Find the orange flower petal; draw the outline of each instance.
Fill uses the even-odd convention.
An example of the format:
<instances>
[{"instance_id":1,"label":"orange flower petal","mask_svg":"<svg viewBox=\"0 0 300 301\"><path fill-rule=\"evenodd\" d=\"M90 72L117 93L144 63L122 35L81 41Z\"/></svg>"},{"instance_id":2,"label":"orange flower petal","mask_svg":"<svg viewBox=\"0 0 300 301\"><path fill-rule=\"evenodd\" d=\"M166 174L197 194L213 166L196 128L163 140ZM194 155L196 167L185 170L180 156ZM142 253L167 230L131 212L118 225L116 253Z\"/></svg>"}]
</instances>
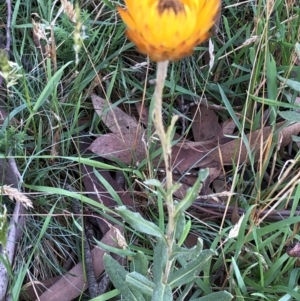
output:
<instances>
[{"instance_id":1,"label":"orange flower petal","mask_svg":"<svg viewBox=\"0 0 300 301\"><path fill-rule=\"evenodd\" d=\"M177 60L192 53L194 47L209 38L210 34L209 30L213 26L215 19L220 7L220 0L143 0L138 1L134 0L124 0L127 6L127 10L118 8L121 17L127 26L127 36L135 44L141 53L149 55L151 59L155 61L172 60Z\"/></svg>"}]
</instances>

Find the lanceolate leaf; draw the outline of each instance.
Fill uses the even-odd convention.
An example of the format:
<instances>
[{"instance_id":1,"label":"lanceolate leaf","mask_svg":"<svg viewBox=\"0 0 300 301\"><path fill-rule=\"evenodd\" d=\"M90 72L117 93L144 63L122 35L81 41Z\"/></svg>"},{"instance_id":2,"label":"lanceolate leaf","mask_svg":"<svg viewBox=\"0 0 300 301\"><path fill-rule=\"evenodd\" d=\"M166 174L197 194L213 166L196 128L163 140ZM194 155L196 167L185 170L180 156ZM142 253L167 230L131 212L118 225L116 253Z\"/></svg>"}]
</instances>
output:
<instances>
[{"instance_id":1,"label":"lanceolate leaf","mask_svg":"<svg viewBox=\"0 0 300 301\"><path fill-rule=\"evenodd\" d=\"M146 234L151 235L165 239L163 233L158 226L157 226L153 223L143 218L139 213L135 213L129 210L124 206L117 207L117 211L120 215L126 222L130 224L130 226L136 230Z\"/></svg>"},{"instance_id":2,"label":"lanceolate leaf","mask_svg":"<svg viewBox=\"0 0 300 301\"><path fill-rule=\"evenodd\" d=\"M172 288L180 286L188 283L193 280L195 276L199 274L202 269L203 271L203 269L209 258L216 254L216 252L212 250L203 250L196 259L195 259L191 261L181 268L171 274L168 280L168 283Z\"/></svg>"},{"instance_id":3,"label":"lanceolate leaf","mask_svg":"<svg viewBox=\"0 0 300 301\"><path fill-rule=\"evenodd\" d=\"M186 215L182 212L178 214L176 219L176 223L175 238L178 240L180 240L182 237L184 229L186 224L185 216Z\"/></svg>"},{"instance_id":4,"label":"lanceolate leaf","mask_svg":"<svg viewBox=\"0 0 300 301\"><path fill-rule=\"evenodd\" d=\"M181 212L182 212L189 208L192 204L199 194L199 190L200 190L202 186L202 181L203 183L209 174L209 170L208 169L204 169L199 172L198 178L193 186L188 190L186 195L183 200L180 201L176 206L175 216Z\"/></svg>"},{"instance_id":5,"label":"lanceolate leaf","mask_svg":"<svg viewBox=\"0 0 300 301\"><path fill-rule=\"evenodd\" d=\"M163 273L166 265L167 257L166 259L167 250L167 246L165 241L161 239L158 239L157 243L154 249L153 262L153 281L155 285L159 285L162 281L163 277Z\"/></svg>"},{"instance_id":6,"label":"lanceolate leaf","mask_svg":"<svg viewBox=\"0 0 300 301\"><path fill-rule=\"evenodd\" d=\"M185 261L189 261L198 256L202 250L203 246L203 242L202 239L198 238L197 243L197 245L190 249L176 246L174 249L174 250L170 259L175 259L179 257L185 260Z\"/></svg>"},{"instance_id":7,"label":"lanceolate leaf","mask_svg":"<svg viewBox=\"0 0 300 301\"><path fill-rule=\"evenodd\" d=\"M300 92L300 83L297 81L292 80L284 78L284 77L277 75L278 79L286 85L292 89L298 92Z\"/></svg>"},{"instance_id":8,"label":"lanceolate leaf","mask_svg":"<svg viewBox=\"0 0 300 301\"><path fill-rule=\"evenodd\" d=\"M143 301L145 300L142 294L137 290L129 288L127 284L125 282L126 276L128 273L123 266L122 266L115 260L109 255L105 254L103 258L104 266L105 266L105 270L109 276L109 277L113 284L121 293L128 301Z\"/></svg>"},{"instance_id":9,"label":"lanceolate leaf","mask_svg":"<svg viewBox=\"0 0 300 301\"><path fill-rule=\"evenodd\" d=\"M190 218L186 223L183 230L183 233L181 237L178 242L178 245L181 246L183 244L187 237L190 232L191 227L192 223Z\"/></svg>"},{"instance_id":10,"label":"lanceolate leaf","mask_svg":"<svg viewBox=\"0 0 300 301\"><path fill-rule=\"evenodd\" d=\"M127 274L126 277L125 283L130 287L135 288L133 289L139 290L139 292L145 295L151 296L153 295L153 291L155 287L154 283L145 277L138 273L134 272Z\"/></svg>"},{"instance_id":11,"label":"lanceolate leaf","mask_svg":"<svg viewBox=\"0 0 300 301\"><path fill-rule=\"evenodd\" d=\"M149 262L146 256L143 252L139 251L138 250L136 254L133 258L132 266L134 271L141 274L141 275L146 276L148 275L148 268Z\"/></svg>"}]
</instances>

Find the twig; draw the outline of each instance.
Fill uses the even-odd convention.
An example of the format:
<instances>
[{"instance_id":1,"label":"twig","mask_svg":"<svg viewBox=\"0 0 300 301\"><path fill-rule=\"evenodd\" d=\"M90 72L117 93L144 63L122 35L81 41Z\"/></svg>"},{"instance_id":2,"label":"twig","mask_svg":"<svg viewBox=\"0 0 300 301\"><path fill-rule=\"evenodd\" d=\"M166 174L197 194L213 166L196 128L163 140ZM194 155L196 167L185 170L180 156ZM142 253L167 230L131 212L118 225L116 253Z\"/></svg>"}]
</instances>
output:
<instances>
[{"instance_id":1,"label":"twig","mask_svg":"<svg viewBox=\"0 0 300 301\"><path fill-rule=\"evenodd\" d=\"M16 249L22 235L22 230L24 223L26 210L20 202L16 202L13 214L9 224L9 230L7 236L7 242L6 246L2 246L1 253L2 256L8 260L6 264L12 266ZM13 185L16 189L18 186L18 178L20 178L20 174L17 168L16 163L14 159L10 159L7 164L7 160L2 160L1 164L2 168L2 184ZM4 300L6 294L7 288L9 281L9 275L6 266L0 261L0 276L1 282L0 289L0 300ZM6 297L9 298L9 296Z\"/></svg>"},{"instance_id":2,"label":"twig","mask_svg":"<svg viewBox=\"0 0 300 301\"><path fill-rule=\"evenodd\" d=\"M201 202L197 201L191 206L197 210L197 212L191 211L190 212L193 216L197 216L201 215L201 219L210 219L208 220L217 219L223 217L225 211L226 205L222 204L213 204L206 202ZM291 210L265 210L261 211L260 209L256 209L254 215L259 218L267 214L266 221L280 221L287 218L291 216ZM230 218L231 215L234 209L234 206L228 206L226 213L226 218ZM238 208L239 215L245 214L247 211L241 208ZM294 212L294 216L300 216L300 208L296 208L298 209Z\"/></svg>"}]
</instances>

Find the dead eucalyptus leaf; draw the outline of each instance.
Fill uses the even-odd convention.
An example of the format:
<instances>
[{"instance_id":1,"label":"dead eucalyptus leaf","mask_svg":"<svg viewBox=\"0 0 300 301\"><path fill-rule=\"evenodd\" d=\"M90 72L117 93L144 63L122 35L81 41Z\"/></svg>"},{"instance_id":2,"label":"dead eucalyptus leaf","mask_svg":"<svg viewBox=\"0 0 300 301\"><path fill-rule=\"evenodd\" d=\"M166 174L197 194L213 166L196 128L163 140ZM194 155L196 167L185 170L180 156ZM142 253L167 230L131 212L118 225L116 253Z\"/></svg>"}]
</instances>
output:
<instances>
[{"instance_id":1,"label":"dead eucalyptus leaf","mask_svg":"<svg viewBox=\"0 0 300 301\"><path fill-rule=\"evenodd\" d=\"M220 162L225 165L231 165L233 161L237 162L240 157L240 163L245 162L248 156L247 150L241 138L239 138L219 146L219 147L207 154L209 158L214 161ZM263 129L258 130L248 134L247 138L249 142L250 149L255 152L256 152L255 157L256 161L259 157L261 148L261 140L264 144L270 137L270 135L274 135L272 127L268 126ZM278 134L279 147L282 148L289 144L292 140L292 135L297 135L300 131L300 123L295 123L280 130ZM276 127L277 129L283 126L286 122L279 122Z\"/></svg>"},{"instance_id":2,"label":"dead eucalyptus leaf","mask_svg":"<svg viewBox=\"0 0 300 301\"><path fill-rule=\"evenodd\" d=\"M192 168L203 167L203 168L208 166L207 165L213 161L214 160L212 160L206 156L207 152L206 148L202 151L199 151L192 148L186 148L179 146L176 145L172 147L172 165L174 169L178 171L182 174L186 171Z\"/></svg>"},{"instance_id":3,"label":"dead eucalyptus leaf","mask_svg":"<svg viewBox=\"0 0 300 301\"><path fill-rule=\"evenodd\" d=\"M206 141L212 138L222 137L222 129L218 121L218 117L216 113L211 109L204 105L204 106L199 104L198 106L192 106L191 109L192 119L193 117L192 129L195 142L202 141Z\"/></svg>"},{"instance_id":4,"label":"dead eucalyptus leaf","mask_svg":"<svg viewBox=\"0 0 300 301\"><path fill-rule=\"evenodd\" d=\"M99 137L90 145L88 149L94 153L104 158L114 161L117 159L127 165L131 165L134 163L140 162L142 160L146 157L145 144L142 138L142 134L130 133L111 133L103 135Z\"/></svg>"},{"instance_id":5,"label":"dead eucalyptus leaf","mask_svg":"<svg viewBox=\"0 0 300 301\"><path fill-rule=\"evenodd\" d=\"M233 134L236 127L236 125L234 121L232 120L234 119L229 119L222 123L222 129L223 135L231 135Z\"/></svg>"},{"instance_id":6,"label":"dead eucalyptus leaf","mask_svg":"<svg viewBox=\"0 0 300 301\"><path fill-rule=\"evenodd\" d=\"M94 94L91 94L92 103L96 112L101 118L102 122L108 127L111 132L116 133L135 133L139 125L135 119L127 114L118 107L112 107L112 104L100 97Z\"/></svg>"},{"instance_id":7,"label":"dead eucalyptus leaf","mask_svg":"<svg viewBox=\"0 0 300 301\"><path fill-rule=\"evenodd\" d=\"M68 301L72 300L80 295L83 291L87 289L88 285L83 272L84 270L83 264L80 262L62 277L46 291L40 296L36 296L37 300L44 301L55 301L59 300L64 301ZM94 247L94 248L91 252L94 270L95 276L99 277L104 270L103 257L106 252L98 247ZM115 232L111 228L102 239L101 242L107 245L115 248L118 247L116 239ZM120 227L119 225L114 227Z\"/></svg>"}]
</instances>

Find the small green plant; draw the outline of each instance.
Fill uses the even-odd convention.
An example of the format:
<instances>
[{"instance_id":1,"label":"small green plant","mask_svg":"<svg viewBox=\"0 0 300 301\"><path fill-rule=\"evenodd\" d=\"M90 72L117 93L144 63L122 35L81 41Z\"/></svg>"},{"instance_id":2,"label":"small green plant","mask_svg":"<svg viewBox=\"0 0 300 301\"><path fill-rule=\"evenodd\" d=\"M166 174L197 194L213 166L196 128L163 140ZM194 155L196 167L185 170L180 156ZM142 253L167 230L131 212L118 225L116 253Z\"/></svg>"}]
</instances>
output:
<instances>
[{"instance_id":1,"label":"small green plant","mask_svg":"<svg viewBox=\"0 0 300 301\"><path fill-rule=\"evenodd\" d=\"M1 130L0 133L0 151L5 154L23 155L24 153L24 145L25 133L22 131L16 131L15 127L10 126L5 131Z\"/></svg>"},{"instance_id":2,"label":"small green plant","mask_svg":"<svg viewBox=\"0 0 300 301\"><path fill-rule=\"evenodd\" d=\"M177 291L177 300L186 300L187 296L192 296L191 292L197 279L202 271L208 267L211 258L218 253L211 249L203 249L203 242L201 238L198 238L197 245L189 249L182 245L189 232L190 228L190 224L186 219L184 211L188 209L195 199L197 194L208 174L208 170L204 170L199 173L199 177L194 185L188 192L186 196L182 201L175 204L174 209L174 224L175 230L171 248L165 234L168 229L161 229L154 223L145 219L138 213L134 213L123 206L117 208L117 212L124 220L128 224L137 231L153 237L154 245L152 264L150 265L147 257L143 252L139 251L135 253L129 252L128 255L132 256L132 261L130 265L131 270L128 271L109 255L104 256L105 269L114 285L126 300L160 300L164 301L173 300L173 292ZM200 298L193 298L188 300L200 301L217 300L232 300L232 295L225 291L212 293ZM160 182L156 180L148 180L145 184L156 186L160 198L165 199L169 192L165 191ZM176 184L171 189L177 189ZM106 247L101 244L101 247Z\"/></svg>"}]
</instances>

